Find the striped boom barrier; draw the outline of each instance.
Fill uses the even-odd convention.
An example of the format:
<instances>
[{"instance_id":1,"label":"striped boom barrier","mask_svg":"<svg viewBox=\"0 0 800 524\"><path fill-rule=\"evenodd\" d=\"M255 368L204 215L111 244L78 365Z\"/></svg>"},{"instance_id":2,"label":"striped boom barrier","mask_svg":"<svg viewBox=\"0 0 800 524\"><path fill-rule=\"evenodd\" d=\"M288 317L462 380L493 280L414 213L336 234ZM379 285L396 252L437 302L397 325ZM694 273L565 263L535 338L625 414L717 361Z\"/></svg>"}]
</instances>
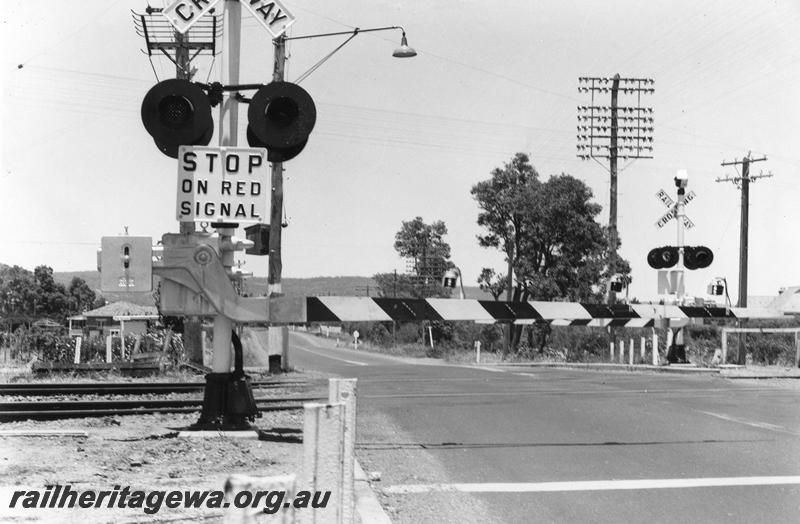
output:
<instances>
[{"instance_id":1,"label":"striped boom barrier","mask_svg":"<svg viewBox=\"0 0 800 524\"><path fill-rule=\"evenodd\" d=\"M300 323L315 322L402 321L474 321L482 323L503 322L513 322L519 324L546 322L556 326L629 327L641 328L654 326L668 318L670 327L679 327L694 319L746 319L783 318L781 311L758 308L736 308L638 304L594 304L571 302L547 302L539 301L517 302L445 299L440 298L422 299L323 296L300 298L280 298L270 300L271 320L275 322Z\"/></svg>"},{"instance_id":2,"label":"striped boom barrier","mask_svg":"<svg viewBox=\"0 0 800 524\"><path fill-rule=\"evenodd\" d=\"M332 296L318 297L245 297L237 294L219 257L219 246L214 237L203 235L165 234L162 238L162 256L152 267L153 273L161 278L164 284L160 296L161 314L185 316L220 316L239 323L303 324L311 322L330 323L368 321L471 321L480 323L509 322L520 324L546 322L562 325L651 327L657 322L661 326L679 327L699 318L733 319L782 318L781 310L640 304L595 304L572 302L548 302L538 301L516 302L444 299L440 298L418 299Z\"/></svg>"}]
</instances>

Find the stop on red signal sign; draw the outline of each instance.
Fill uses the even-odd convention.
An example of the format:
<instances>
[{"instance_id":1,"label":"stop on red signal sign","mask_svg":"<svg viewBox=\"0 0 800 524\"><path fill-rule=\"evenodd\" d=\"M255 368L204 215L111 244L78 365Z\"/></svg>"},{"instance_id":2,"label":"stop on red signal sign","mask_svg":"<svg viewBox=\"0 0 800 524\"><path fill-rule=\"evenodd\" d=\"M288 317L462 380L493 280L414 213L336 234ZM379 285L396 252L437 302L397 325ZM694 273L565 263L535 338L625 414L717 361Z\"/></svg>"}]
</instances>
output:
<instances>
[{"instance_id":1,"label":"stop on red signal sign","mask_svg":"<svg viewBox=\"0 0 800 524\"><path fill-rule=\"evenodd\" d=\"M207 222L261 223L269 219L270 183L271 171L266 157L267 150L259 148L180 146L178 158L178 180L176 217L178 221L185 222L201 221Z\"/></svg>"}]
</instances>

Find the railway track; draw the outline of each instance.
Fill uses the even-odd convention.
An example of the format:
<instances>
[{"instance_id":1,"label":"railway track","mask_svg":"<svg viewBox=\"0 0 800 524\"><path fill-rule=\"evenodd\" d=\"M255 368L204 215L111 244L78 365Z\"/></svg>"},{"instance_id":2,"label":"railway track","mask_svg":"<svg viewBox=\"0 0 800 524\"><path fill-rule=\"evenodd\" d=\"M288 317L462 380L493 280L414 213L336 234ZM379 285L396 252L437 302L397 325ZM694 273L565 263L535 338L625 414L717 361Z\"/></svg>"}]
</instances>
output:
<instances>
[{"instance_id":1,"label":"railway track","mask_svg":"<svg viewBox=\"0 0 800 524\"><path fill-rule=\"evenodd\" d=\"M205 386L205 382L127 382L107 383L65 382L61 383L26 383L0 384L0 395L13 398L26 397L58 397L51 400L16 400L8 402L0 402L0 422L27 420L53 420L57 419L164 413L188 413L200 411L203 402L203 398L187 398L182 394L202 392ZM307 393L303 396L276 396L255 398L260 412L302 409L303 403L324 400ZM251 384L254 391L276 389L289 389L313 387L312 383L305 381L256 381ZM161 395L177 394L184 398L155 398ZM126 396L133 397L138 395L142 398L96 398L104 396Z\"/></svg>"},{"instance_id":2,"label":"railway track","mask_svg":"<svg viewBox=\"0 0 800 524\"><path fill-rule=\"evenodd\" d=\"M201 409L203 400L199 398L192 399L150 399L128 400L80 400L13 402L0 403L0 422L6 422L24 420L53 420L57 419L164 413L187 413L196 412ZM287 397L283 398L255 398L259 412L296 410L301 409L305 402L317 402L325 399L319 397Z\"/></svg>"},{"instance_id":3,"label":"railway track","mask_svg":"<svg viewBox=\"0 0 800 524\"><path fill-rule=\"evenodd\" d=\"M167 382L133 383L129 382L113 383L92 383L80 382L78 383L26 383L0 384L0 395L29 396L84 395L88 394L99 395L113 395L158 394L179 393L203 391L205 382ZM251 384L254 389L289 388L297 388L314 385L304 381L256 381Z\"/></svg>"}]
</instances>

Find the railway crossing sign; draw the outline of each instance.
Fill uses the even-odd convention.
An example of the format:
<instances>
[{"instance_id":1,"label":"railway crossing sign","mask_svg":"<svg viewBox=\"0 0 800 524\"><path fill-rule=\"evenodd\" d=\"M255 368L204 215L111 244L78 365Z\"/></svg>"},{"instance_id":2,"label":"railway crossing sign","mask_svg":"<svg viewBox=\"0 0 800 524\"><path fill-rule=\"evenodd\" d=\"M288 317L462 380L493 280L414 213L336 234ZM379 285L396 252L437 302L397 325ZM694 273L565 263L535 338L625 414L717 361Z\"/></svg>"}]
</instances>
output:
<instances>
[{"instance_id":1,"label":"railway crossing sign","mask_svg":"<svg viewBox=\"0 0 800 524\"><path fill-rule=\"evenodd\" d=\"M662 228L672 219L676 217L677 213L677 205L667 193L661 188L655 195L669 210L655 224L658 228ZM692 201L696 196L695 191L689 191L684 198L684 205L685 205ZM694 227L694 223L686 216L684 216L684 227L687 229Z\"/></svg>"},{"instance_id":2,"label":"railway crossing sign","mask_svg":"<svg viewBox=\"0 0 800 524\"><path fill-rule=\"evenodd\" d=\"M176 219L181 222L203 221L208 222L262 223L270 217L268 207L271 173L265 148L254 148L188 146L179 146Z\"/></svg>"},{"instance_id":3,"label":"railway crossing sign","mask_svg":"<svg viewBox=\"0 0 800 524\"><path fill-rule=\"evenodd\" d=\"M170 23L179 33L184 34L205 14L216 6L219 0L176 0L174 3L163 9L162 13Z\"/></svg>"},{"instance_id":4,"label":"railway crossing sign","mask_svg":"<svg viewBox=\"0 0 800 524\"><path fill-rule=\"evenodd\" d=\"M282 3L276 0L271 1L263 0L248 0L241 2L251 13L270 33L275 39L283 33L297 20L286 8Z\"/></svg>"},{"instance_id":5,"label":"railway crossing sign","mask_svg":"<svg viewBox=\"0 0 800 524\"><path fill-rule=\"evenodd\" d=\"M296 17L290 13L279 0L244 0L240 3L245 6L258 21L276 38L282 34L296 21ZM162 13L177 31L184 34L203 16L219 4L220 0L177 0L162 11Z\"/></svg>"}]
</instances>

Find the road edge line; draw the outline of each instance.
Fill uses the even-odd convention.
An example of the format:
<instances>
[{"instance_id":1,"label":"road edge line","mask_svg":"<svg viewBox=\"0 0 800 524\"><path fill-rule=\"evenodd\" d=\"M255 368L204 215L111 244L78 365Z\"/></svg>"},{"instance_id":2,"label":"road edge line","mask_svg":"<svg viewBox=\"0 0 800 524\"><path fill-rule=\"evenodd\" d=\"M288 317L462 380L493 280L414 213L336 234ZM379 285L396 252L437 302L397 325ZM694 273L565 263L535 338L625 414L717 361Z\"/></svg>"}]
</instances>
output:
<instances>
[{"instance_id":1,"label":"road edge line","mask_svg":"<svg viewBox=\"0 0 800 524\"><path fill-rule=\"evenodd\" d=\"M391 524L391 520L379 502L375 493L370 485L366 474L360 465L358 461L354 459L355 507L359 519L362 524Z\"/></svg>"}]
</instances>

